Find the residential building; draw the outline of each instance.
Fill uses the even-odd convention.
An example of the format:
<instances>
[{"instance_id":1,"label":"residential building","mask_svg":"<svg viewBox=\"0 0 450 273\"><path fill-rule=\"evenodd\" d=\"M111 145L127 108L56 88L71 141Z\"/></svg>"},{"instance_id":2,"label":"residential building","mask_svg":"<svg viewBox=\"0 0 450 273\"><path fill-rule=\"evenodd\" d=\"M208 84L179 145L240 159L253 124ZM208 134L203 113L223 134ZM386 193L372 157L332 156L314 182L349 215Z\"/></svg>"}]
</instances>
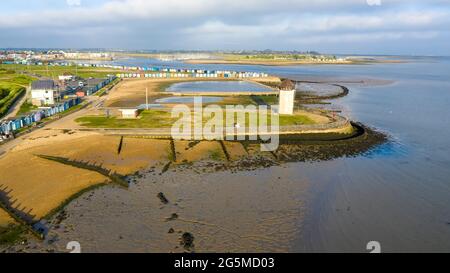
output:
<instances>
[{"instance_id":1,"label":"residential building","mask_svg":"<svg viewBox=\"0 0 450 273\"><path fill-rule=\"evenodd\" d=\"M55 103L60 101L61 96L58 85L52 80L40 80L32 83L31 90L32 104L38 106L50 105L54 105Z\"/></svg>"}]
</instances>

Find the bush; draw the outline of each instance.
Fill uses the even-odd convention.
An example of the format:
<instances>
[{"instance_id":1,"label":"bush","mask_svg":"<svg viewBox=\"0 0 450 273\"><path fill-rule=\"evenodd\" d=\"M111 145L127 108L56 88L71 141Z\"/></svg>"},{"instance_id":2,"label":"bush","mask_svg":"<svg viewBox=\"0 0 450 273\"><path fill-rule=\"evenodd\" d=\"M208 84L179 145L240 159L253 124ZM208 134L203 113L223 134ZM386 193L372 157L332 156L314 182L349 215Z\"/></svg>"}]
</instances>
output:
<instances>
[{"instance_id":1,"label":"bush","mask_svg":"<svg viewBox=\"0 0 450 273\"><path fill-rule=\"evenodd\" d=\"M0 245L11 245L23 239L23 236L26 231L26 227L17 225L11 225L5 228L0 227Z\"/></svg>"},{"instance_id":2,"label":"bush","mask_svg":"<svg viewBox=\"0 0 450 273\"><path fill-rule=\"evenodd\" d=\"M0 100L0 117L4 116L8 111L11 106L16 102L18 98L26 92L26 89L23 87L14 86L10 86L9 89L8 95ZM3 87L3 89L7 89L5 88Z\"/></svg>"},{"instance_id":3,"label":"bush","mask_svg":"<svg viewBox=\"0 0 450 273\"><path fill-rule=\"evenodd\" d=\"M4 88L0 88L0 100L1 100L7 96L8 96L8 95L10 91L9 89Z\"/></svg>"}]
</instances>

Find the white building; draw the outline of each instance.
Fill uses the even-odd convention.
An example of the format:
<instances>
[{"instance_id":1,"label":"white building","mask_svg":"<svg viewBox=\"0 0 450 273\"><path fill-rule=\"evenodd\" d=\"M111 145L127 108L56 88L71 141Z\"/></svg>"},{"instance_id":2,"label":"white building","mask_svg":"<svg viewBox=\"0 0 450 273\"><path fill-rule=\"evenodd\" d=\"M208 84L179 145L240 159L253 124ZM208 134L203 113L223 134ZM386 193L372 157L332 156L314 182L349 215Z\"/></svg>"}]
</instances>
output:
<instances>
[{"instance_id":1,"label":"white building","mask_svg":"<svg viewBox=\"0 0 450 273\"><path fill-rule=\"evenodd\" d=\"M75 76L69 75L61 75L58 77L60 81L69 81L75 78L73 77Z\"/></svg>"},{"instance_id":2,"label":"white building","mask_svg":"<svg viewBox=\"0 0 450 273\"><path fill-rule=\"evenodd\" d=\"M41 80L40 81L36 81L32 83L31 90L32 104L37 106L50 105L54 104L60 100L60 93L58 87L53 80Z\"/></svg>"},{"instance_id":3,"label":"white building","mask_svg":"<svg viewBox=\"0 0 450 273\"><path fill-rule=\"evenodd\" d=\"M292 115L294 114L294 110L295 92L297 91L293 90L288 91L286 90L280 90L279 101L279 114L284 115Z\"/></svg>"},{"instance_id":4,"label":"white building","mask_svg":"<svg viewBox=\"0 0 450 273\"><path fill-rule=\"evenodd\" d=\"M296 95L295 85L292 81L288 80L287 80L282 83L280 90L279 99L279 114L282 115L293 115L294 113L295 93Z\"/></svg>"},{"instance_id":5,"label":"white building","mask_svg":"<svg viewBox=\"0 0 450 273\"><path fill-rule=\"evenodd\" d=\"M122 118L125 119L136 119L138 116L138 109L121 109L119 110L122 114Z\"/></svg>"}]
</instances>

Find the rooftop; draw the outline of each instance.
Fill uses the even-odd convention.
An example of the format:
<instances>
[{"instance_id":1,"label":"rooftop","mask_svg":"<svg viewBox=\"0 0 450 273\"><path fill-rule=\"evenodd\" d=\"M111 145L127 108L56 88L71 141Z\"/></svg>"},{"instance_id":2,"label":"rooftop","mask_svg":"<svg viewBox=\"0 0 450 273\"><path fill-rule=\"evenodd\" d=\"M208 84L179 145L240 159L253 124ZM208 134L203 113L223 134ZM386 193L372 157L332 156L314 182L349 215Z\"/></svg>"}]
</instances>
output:
<instances>
[{"instance_id":1,"label":"rooftop","mask_svg":"<svg viewBox=\"0 0 450 273\"><path fill-rule=\"evenodd\" d=\"M296 87L296 86L291 80L287 79L285 80L283 80L280 86L281 91L282 90L285 90L290 91L295 89Z\"/></svg>"},{"instance_id":2,"label":"rooftop","mask_svg":"<svg viewBox=\"0 0 450 273\"><path fill-rule=\"evenodd\" d=\"M56 88L56 86L53 80L40 80L32 82L32 89L35 90L55 90Z\"/></svg>"}]
</instances>

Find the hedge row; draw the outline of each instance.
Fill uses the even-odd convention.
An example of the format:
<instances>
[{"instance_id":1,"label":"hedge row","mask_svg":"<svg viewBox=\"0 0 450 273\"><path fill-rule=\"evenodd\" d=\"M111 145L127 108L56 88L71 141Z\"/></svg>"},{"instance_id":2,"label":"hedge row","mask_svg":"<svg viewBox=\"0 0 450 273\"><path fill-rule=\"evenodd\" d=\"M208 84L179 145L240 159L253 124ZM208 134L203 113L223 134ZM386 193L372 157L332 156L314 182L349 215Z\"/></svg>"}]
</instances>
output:
<instances>
[{"instance_id":1,"label":"hedge row","mask_svg":"<svg viewBox=\"0 0 450 273\"><path fill-rule=\"evenodd\" d=\"M21 96L25 94L26 90L24 87L14 86L10 86L9 88L10 90L8 95L2 99L0 101L0 117L2 117L7 114L7 113L9 109Z\"/></svg>"}]
</instances>

